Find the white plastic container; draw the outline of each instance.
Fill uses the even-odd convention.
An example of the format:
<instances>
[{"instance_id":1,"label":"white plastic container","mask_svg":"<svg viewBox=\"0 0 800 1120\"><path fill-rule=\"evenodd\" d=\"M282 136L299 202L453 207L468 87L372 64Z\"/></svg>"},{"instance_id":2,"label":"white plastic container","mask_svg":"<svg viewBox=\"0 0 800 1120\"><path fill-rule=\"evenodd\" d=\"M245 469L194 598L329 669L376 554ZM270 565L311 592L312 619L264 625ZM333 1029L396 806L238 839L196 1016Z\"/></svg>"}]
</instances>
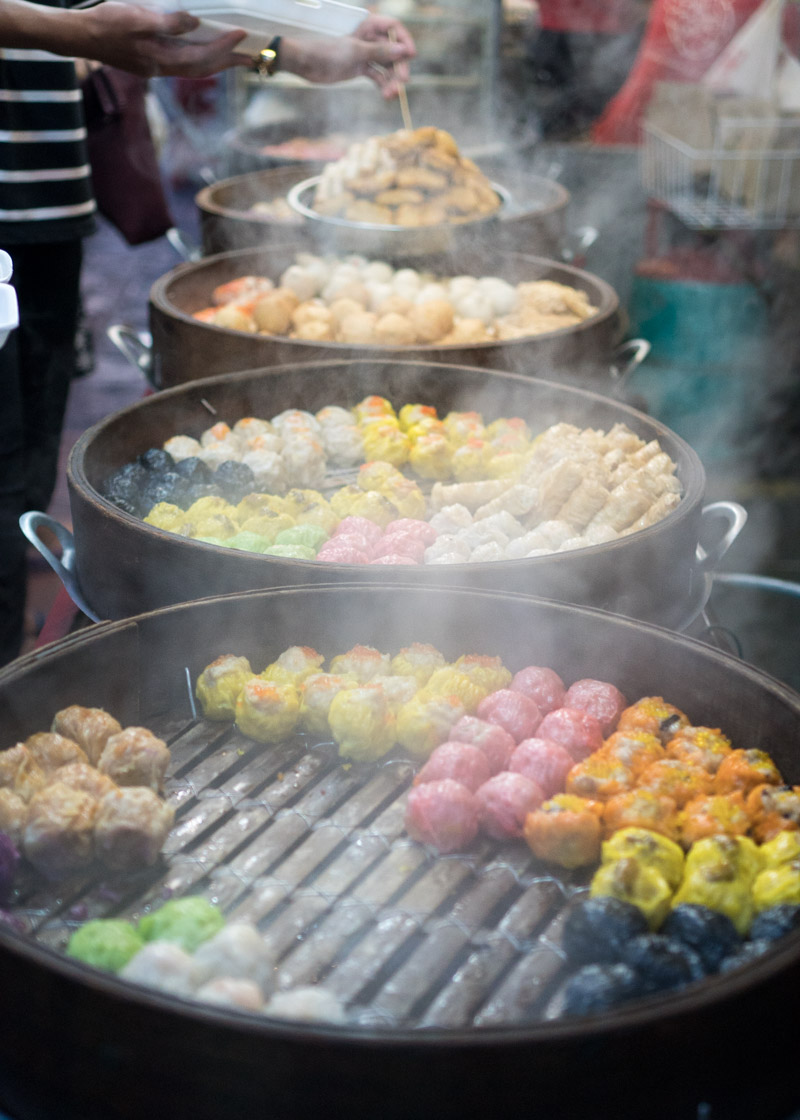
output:
<instances>
[{"instance_id":1,"label":"white plastic container","mask_svg":"<svg viewBox=\"0 0 800 1120\"><path fill-rule=\"evenodd\" d=\"M12 259L7 252L0 250L0 349L4 345L10 332L18 326L19 320L17 294L13 287L9 282L13 269Z\"/></svg>"},{"instance_id":2,"label":"white plastic container","mask_svg":"<svg viewBox=\"0 0 800 1120\"><path fill-rule=\"evenodd\" d=\"M201 19L201 26L184 37L192 41L206 41L234 28L243 28L251 34L236 48L238 52L256 54L277 34L295 37L314 36L342 36L351 34L369 14L366 9L335 0L184 0L180 4L173 0L137 0L141 5L163 11L172 11L181 6Z\"/></svg>"}]
</instances>

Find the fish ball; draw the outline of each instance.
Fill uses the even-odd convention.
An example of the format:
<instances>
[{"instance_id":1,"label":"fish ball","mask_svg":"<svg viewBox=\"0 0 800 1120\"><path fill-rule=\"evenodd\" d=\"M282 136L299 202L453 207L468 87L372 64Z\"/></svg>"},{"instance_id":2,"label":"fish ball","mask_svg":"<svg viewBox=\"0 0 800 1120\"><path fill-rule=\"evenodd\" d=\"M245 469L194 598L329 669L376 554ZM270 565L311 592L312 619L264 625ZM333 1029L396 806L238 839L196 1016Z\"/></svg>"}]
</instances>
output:
<instances>
[{"instance_id":1,"label":"fish ball","mask_svg":"<svg viewBox=\"0 0 800 1120\"><path fill-rule=\"evenodd\" d=\"M377 313L381 316L394 313L401 315L407 315L410 311L414 304L413 300L399 294L394 293L378 305L375 309Z\"/></svg>"},{"instance_id":2,"label":"fish ball","mask_svg":"<svg viewBox=\"0 0 800 1120\"><path fill-rule=\"evenodd\" d=\"M230 329L254 333L257 328L252 318L239 308L232 304L225 304L215 314L213 320L214 325Z\"/></svg>"},{"instance_id":3,"label":"fish ball","mask_svg":"<svg viewBox=\"0 0 800 1120\"><path fill-rule=\"evenodd\" d=\"M417 332L408 317L392 312L380 317L375 324L375 332L376 340L384 345L401 346L413 345L417 338Z\"/></svg>"},{"instance_id":4,"label":"fish ball","mask_svg":"<svg viewBox=\"0 0 800 1120\"><path fill-rule=\"evenodd\" d=\"M329 309L331 321L334 330L338 330L344 320L350 315L364 313L364 306L355 300L345 297L341 297L331 302Z\"/></svg>"},{"instance_id":5,"label":"fish ball","mask_svg":"<svg viewBox=\"0 0 800 1120\"><path fill-rule=\"evenodd\" d=\"M269 293L257 302L253 309L253 319L257 330L263 333L274 334L286 334L290 328L292 313L296 305L287 298L288 290L282 289Z\"/></svg>"},{"instance_id":6,"label":"fish ball","mask_svg":"<svg viewBox=\"0 0 800 1120\"><path fill-rule=\"evenodd\" d=\"M515 287L500 278L494 277L486 277L478 281L477 290L491 301L496 316L509 314L517 303L517 293Z\"/></svg>"},{"instance_id":7,"label":"fish ball","mask_svg":"<svg viewBox=\"0 0 800 1120\"><path fill-rule=\"evenodd\" d=\"M452 329L454 320L453 308L449 301L443 300L431 300L415 306L409 314L409 319L417 334L423 342L434 342L440 339Z\"/></svg>"},{"instance_id":8,"label":"fish ball","mask_svg":"<svg viewBox=\"0 0 800 1120\"><path fill-rule=\"evenodd\" d=\"M451 279L449 283L449 292L451 300L456 300L472 292L477 287L478 279L472 276L462 275Z\"/></svg>"},{"instance_id":9,"label":"fish ball","mask_svg":"<svg viewBox=\"0 0 800 1120\"><path fill-rule=\"evenodd\" d=\"M338 334L338 341L354 344L367 344L375 341L375 327L377 320L377 314L370 312L362 311L356 314L350 314L341 322Z\"/></svg>"}]
</instances>

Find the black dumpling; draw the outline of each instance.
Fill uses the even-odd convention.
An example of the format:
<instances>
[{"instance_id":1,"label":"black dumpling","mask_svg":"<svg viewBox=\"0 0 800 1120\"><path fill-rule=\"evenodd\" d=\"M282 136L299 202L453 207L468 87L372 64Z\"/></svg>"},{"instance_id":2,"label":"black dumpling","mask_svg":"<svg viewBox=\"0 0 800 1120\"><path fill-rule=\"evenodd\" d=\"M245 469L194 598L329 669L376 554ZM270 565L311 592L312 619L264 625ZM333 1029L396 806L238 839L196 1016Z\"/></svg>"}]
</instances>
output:
<instances>
[{"instance_id":1,"label":"black dumpling","mask_svg":"<svg viewBox=\"0 0 800 1120\"><path fill-rule=\"evenodd\" d=\"M647 921L639 909L631 904L609 896L601 896L594 898L584 898L567 913L562 932L562 946L570 961L576 964L619 962L623 945L633 937L648 932Z\"/></svg>"},{"instance_id":2,"label":"black dumpling","mask_svg":"<svg viewBox=\"0 0 800 1120\"><path fill-rule=\"evenodd\" d=\"M755 917L750 928L749 935L752 940L776 941L796 929L800 928L800 905L790 904L779 904L762 911Z\"/></svg>"},{"instance_id":3,"label":"black dumpling","mask_svg":"<svg viewBox=\"0 0 800 1120\"><path fill-rule=\"evenodd\" d=\"M645 994L641 981L634 969L622 963L585 965L566 982L563 993L563 1012L568 1015L585 1015L605 1012Z\"/></svg>"},{"instance_id":4,"label":"black dumpling","mask_svg":"<svg viewBox=\"0 0 800 1120\"><path fill-rule=\"evenodd\" d=\"M196 457L190 457L175 463L174 470L179 475L184 478L191 484L198 484L210 481L212 475L212 471L204 461Z\"/></svg>"},{"instance_id":5,"label":"black dumpling","mask_svg":"<svg viewBox=\"0 0 800 1120\"><path fill-rule=\"evenodd\" d=\"M758 939L742 943L741 947L734 953L724 959L720 966L720 973L727 973L752 962L760 957L773 947L773 942L765 939Z\"/></svg>"},{"instance_id":6,"label":"black dumpling","mask_svg":"<svg viewBox=\"0 0 800 1120\"><path fill-rule=\"evenodd\" d=\"M138 463L148 471L156 473L165 473L173 470L175 463L171 455L166 451L161 448L152 448L147 450L139 456Z\"/></svg>"},{"instance_id":7,"label":"black dumpling","mask_svg":"<svg viewBox=\"0 0 800 1120\"><path fill-rule=\"evenodd\" d=\"M712 973L718 970L723 959L737 951L742 940L733 923L726 915L698 904L681 904L673 909L662 926L660 932L689 946L699 955L707 972Z\"/></svg>"},{"instance_id":8,"label":"black dumpling","mask_svg":"<svg viewBox=\"0 0 800 1120\"><path fill-rule=\"evenodd\" d=\"M649 933L634 937L623 946L622 958L641 978L646 990L651 993L677 989L705 976L705 970L698 954L686 944L660 934Z\"/></svg>"},{"instance_id":9,"label":"black dumpling","mask_svg":"<svg viewBox=\"0 0 800 1120\"><path fill-rule=\"evenodd\" d=\"M213 474L214 483L220 488L224 497L233 502L238 502L247 494L255 491L255 477L252 470L245 464L235 460L229 460L222 463Z\"/></svg>"}]
</instances>

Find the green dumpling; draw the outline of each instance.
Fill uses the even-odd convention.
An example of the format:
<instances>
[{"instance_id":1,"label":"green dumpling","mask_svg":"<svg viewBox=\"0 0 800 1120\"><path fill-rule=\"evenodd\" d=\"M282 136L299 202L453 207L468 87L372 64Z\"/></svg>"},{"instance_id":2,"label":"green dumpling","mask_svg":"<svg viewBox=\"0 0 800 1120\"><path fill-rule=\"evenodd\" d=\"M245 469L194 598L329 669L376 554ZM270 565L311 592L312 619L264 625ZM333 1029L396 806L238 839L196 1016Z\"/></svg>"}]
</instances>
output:
<instances>
[{"instance_id":1,"label":"green dumpling","mask_svg":"<svg viewBox=\"0 0 800 1120\"><path fill-rule=\"evenodd\" d=\"M262 553L269 547L270 543L267 537L253 532L241 531L222 542L228 547L240 550L258 553Z\"/></svg>"},{"instance_id":2,"label":"green dumpling","mask_svg":"<svg viewBox=\"0 0 800 1120\"><path fill-rule=\"evenodd\" d=\"M274 544L265 551L264 555L305 560L313 560L316 556L316 552L313 548L300 544Z\"/></svg>"},{"instance_id":3,"label":"green dumpling","mask_svg":"<svg viewBox=\"0 0 800 1120\"><path fill-rule=\"evenodd\" d=\"M143 939L132 924L122 920L106 919L88 921L71 935L66 951L67 955L95 967L116 972L120 971L143 946Z\"/></svg>"},{"instance_id":4,"label":"green dumpling","mask_svg":"<svg viewBox=\"0 0 800 1120\"><path fill-rule=\"evenodd\" d=\"M200 896L194 896L169 901L157 910L141 918L138 929L143 941L166 940L177 944L191 954L203 942L210 938L224 926L225 920L219 908Z\"/></svg>"},{"instance_id":5,"label":"green dumpling","mask_svg":"<svg viewBox=\"0 0 800 1120\"><path fill-rule=\"evenodd\" d=\"M323 542L328 539L328 533L319 526L311 524L299 524L279 533L275 540L275 545L298 545L311 548L316 553Z\"/></svg>"}]
</instances>

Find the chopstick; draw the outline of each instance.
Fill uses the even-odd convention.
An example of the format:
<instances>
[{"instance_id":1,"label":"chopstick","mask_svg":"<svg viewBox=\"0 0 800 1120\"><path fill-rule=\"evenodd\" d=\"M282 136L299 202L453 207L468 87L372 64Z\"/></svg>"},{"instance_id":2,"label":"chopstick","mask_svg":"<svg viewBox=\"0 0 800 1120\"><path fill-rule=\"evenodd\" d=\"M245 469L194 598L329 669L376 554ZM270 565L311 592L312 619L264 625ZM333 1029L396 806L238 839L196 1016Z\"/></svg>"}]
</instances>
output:
<instances>
[{"instance_id":1,"label":"chopstick","mask_svg":"<svg viewBox=\"0 0 800 1120\"><path fill-rule=\"evenodd\" d=\"M413 127L405 85L404 83L398 80L397 82L398 90L398 95L404 126L409 131L413 131ZM395 29L390 27L388 31L388 37L393 42L397 42L397 38ZM397 63L392 63L393 73L397 76Z\"/></svg>"}]
</instances>

